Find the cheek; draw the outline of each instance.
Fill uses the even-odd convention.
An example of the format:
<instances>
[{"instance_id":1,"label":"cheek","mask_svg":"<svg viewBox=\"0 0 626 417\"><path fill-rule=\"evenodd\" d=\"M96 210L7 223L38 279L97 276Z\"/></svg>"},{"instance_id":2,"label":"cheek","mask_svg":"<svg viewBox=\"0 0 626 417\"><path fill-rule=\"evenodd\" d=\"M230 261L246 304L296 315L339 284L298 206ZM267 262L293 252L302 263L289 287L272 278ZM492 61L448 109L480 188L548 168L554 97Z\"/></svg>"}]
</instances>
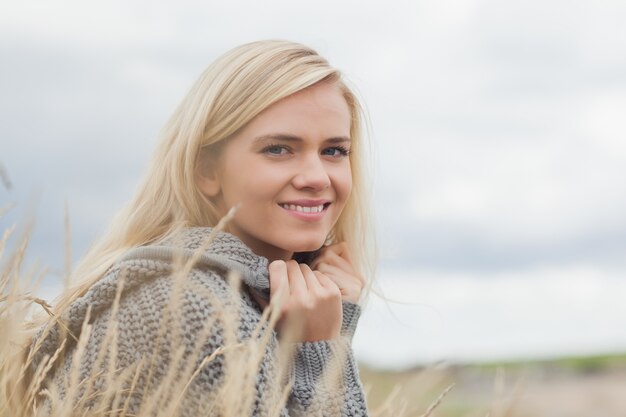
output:
<instances>
[{"instance_id":1,"label":"cheek","mask_svg":"<svg viewBox=\"0 0 626 417\"><path fill-rule=\"evenodd\" d=\"M352 188L352 173L349 167L340 171L336 176L336 185L337 191L340 196L343 200L347 200L351 192Z\"/></svg>"},{"instance_id":2,"label":"cheek","mask_svg":"<svg viewBox=\"0 0 626 417\"><path fill-rule=\"evenodd\" d=\"M227 201L232 204L242 203L247 207L255 206L257 210L263 206L268 206L276 200L277 196L284 185L284 173L276 170L267 169L267 167L256 167L248 165L245 170L243 169L238 172L232 172L231 179L224 190L224 195Z\"/></svg>"}]
</instances>

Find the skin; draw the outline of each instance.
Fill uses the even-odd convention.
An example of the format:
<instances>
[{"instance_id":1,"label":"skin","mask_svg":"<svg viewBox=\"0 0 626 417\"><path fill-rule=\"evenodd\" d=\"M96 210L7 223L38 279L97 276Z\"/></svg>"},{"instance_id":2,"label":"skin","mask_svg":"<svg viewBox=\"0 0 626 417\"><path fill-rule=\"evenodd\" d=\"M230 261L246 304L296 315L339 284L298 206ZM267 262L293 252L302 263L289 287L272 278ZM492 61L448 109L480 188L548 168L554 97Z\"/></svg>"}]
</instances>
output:
<instances>
[{"instance_id":1,"label":"skin","mask_svg":"<svg viewBox=\"0 0 626 417\"><path fill-rule=\"evenodd\" d=\"M264 110L226 142L216 160L201 161L201 170L196 177L197 187L225 214L232 206L240 205L227 230L238 237L256 253L269 259L270 301L279 298L280 316L278 330L292 329L290 338L299 341L329 340L339 336L342 317L342 299L356 303L363 287L363 278L355 272L346 244L341 243L322 248L320 254L310 266L290 260L295 252L314 251L322 246L344 208L351 191L352 183L349 152L351 119L350 110L338 86L332 83L319 83L281 100ZM300 213L283 205L324 206L322 213ZM268 303L253 294L264 309Z\"/></svg>"}]
</instances>

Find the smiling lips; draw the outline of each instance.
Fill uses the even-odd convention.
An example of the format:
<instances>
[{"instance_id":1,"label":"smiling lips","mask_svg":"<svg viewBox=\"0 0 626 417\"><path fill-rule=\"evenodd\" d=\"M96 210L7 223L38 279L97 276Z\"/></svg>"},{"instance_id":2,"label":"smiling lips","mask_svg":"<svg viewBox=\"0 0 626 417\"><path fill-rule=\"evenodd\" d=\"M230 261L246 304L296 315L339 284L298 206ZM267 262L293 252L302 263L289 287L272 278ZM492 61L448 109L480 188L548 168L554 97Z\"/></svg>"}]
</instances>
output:
<instances>
[{"instance_id":1,"label":"smiling lips","mask_svg":"<svg viewBox=\"0 0 626 417\"><path fill-rule=\"evenodd\" d=\"M305 206L289 204L281 204L281 207L288 210L308 213L311 212L311 213L315 213L323 211L324 207L324 205L323 204L318 206Z\"/></svg>"},{"instance_id":2,"label":"smiling lips","mask_svg":"<svg viewBox=\"0 0 626 417\"><path fill-rule=\"evenodd\" d=\"M329 201L319 200L298 200L300 201L295 201L283 203L279 203L279 206L286 210L291 214L300 218L304 218L312 220L316 220L323 217L325 211L331 203Z\"/></svg>"}]
</instances>

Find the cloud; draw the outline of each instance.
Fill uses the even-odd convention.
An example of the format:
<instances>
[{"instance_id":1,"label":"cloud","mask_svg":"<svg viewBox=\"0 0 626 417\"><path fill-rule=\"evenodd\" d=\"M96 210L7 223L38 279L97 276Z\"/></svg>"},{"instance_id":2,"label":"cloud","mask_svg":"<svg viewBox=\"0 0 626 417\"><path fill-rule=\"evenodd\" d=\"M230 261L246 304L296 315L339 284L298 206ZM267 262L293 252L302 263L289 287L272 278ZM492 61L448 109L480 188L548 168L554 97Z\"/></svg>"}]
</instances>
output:
<instances>
[{"instance_id":1,"label":"cloud","mask_svg":"<svg viewBox=\"0 0 626 417\"><path fill-rule=\"evenodd\" d=\"M444 268L447 259L472 258L473 262L461 262L461 267L484 268L494 265L516 267L580 257L600 262L621 262L621 248L626 247L625 194L620 191L626 178L624 150L625 125L622 118L626 94L625 59L609 50L622 50L623 37L602 35L618 29L616 16L624 16L625 7L612 1L581 10L560 2L507 4L483 1L453 24L426 31L429 36L406 40L404 51L419 51L395 60L399 64L380 73L369 92L377 134L379 210L387 258ZM449 267L460 267L455 261L449 261Z\"/></svg>"},{"instance_id":2,"label":"cloud","mask_svg":"<svg viewBox=\"0 0 626 417\"><path fill-rule=\"evenodd\" d=\"M370 111L374 129L376 205L385 268L410 266L411 273L399 273L398 292L425 295L426 310L397 312L418 322L407 345L394 338L407 336L383 317L379 326L370 325L359 345L365 357L380 357L434 358L444 352L454 355L523 351L543 353L558 349L551 332L563 320L587 320L584 314L615 302L611 294L623 294L620 281L626 247L626 141L626 63L624 27L626 2L607 0L573 4L564 0L505 3L492 0L397 1L382 9L376 1L318 2L309 6L287 1L229 2L182 1L174 9L166 2L145 2L55 0L47 2L10 2L0 15L1 88L0 162L12 181L12 190L0 188L1 202L17 202L19 207L0 220L2 227L17 221L39 189L38 220L31 252L59 272L63 266L63 207L69 202L76 254L81 254L119 208L129 200L154 147L159 130L200 72L218 55L243 42L268 38L292 39L314 46L355 83ZM540 316L524 317L523 304L537 302L538 310L551 315L550 304L569 296L572 309L553 316L545 330L522 329L526 320L539 320ZM507 317L517 324L507 331L504 322L492 322L509 301L518 307ZM394 344L365 349L362 344L395 339ZM612 346L607 332L598 335L598 346ZM577 346L577 337L569 327L563 340ZM516 340L515 328L527 339ZM379 336L389 328L389 338Z\"/></svg>"}]
</instances>

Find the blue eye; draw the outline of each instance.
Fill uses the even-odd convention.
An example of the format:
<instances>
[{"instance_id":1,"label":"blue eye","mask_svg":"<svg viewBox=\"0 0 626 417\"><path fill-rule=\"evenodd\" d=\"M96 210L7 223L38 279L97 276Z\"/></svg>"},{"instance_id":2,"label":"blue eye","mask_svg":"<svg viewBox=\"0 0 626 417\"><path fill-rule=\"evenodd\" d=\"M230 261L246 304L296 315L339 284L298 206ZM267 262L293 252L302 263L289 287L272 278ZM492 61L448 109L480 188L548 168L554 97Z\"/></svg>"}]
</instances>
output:
<instances>
[{"instance_id":1,"label":"blue eye","mask_svg":"<svg viewBox=\"0 0 626 417\"><path fill-rule=\"evenodd\" d=\"M262 152L267 154L274 155L283 155L289 152L289 150L286 146L282 145L278 145L274 144L275 145L268 145L267 147L263 148Z\"/></svg>"},{"instance_id":2,"label":"blue eye","mask_svg":"<svg viewBox=\"0 0 626 417\"><path fill-rule=\"evenodd\" d=\"M324 155L335 157L341 157L348 156L350 152L348 149L342 146L332 146L334 147L325 148L322 152L323 156Z\"/></svg>"}]
</instances>

